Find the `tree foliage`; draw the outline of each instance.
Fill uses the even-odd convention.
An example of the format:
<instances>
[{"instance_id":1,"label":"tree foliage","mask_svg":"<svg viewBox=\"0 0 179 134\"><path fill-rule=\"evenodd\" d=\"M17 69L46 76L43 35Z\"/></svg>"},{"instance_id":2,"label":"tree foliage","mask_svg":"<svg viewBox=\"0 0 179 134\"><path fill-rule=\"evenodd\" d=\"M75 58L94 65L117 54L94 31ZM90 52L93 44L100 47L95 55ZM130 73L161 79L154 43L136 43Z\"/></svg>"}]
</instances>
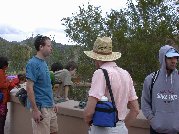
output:
<instances>
[{"instance_id":1,"label":"tree foliage","mask_svg":"<svg viewBox=\"0 0 179 134\"><path fill-rule=\"evenodd\" d=\"M10 56L9 54L10 62L10 67L12 68L9 68L13 71L17 71L18 72L26 70L25 69L25 65L26 67L27 62L30 57L32 49L26 45L13 45L10 49Z\"/></svg>"},{"instance_id":2,"label":"tree foliage","mask_svg":"<svg viewBox=\"0 0 179 134\"><path fill-rule=\"evenodd\" d=\"M0 56L4 56L8 58L9 60L9 64L8 73L15 74L20 73L25 71L26 66L27 62L31 57L36 55L36 51L34 45L34 41L36 37L31 37L21 42L9 42L4 39L0 38ZM49 66L49 69L51 69L50 66L55 62L59 62L63 64L64 66L69 60L73 60L77 61L77 56L75 55L79 53L77 52L79 51L75 50L77 46L73 46L63 45L61 43L57 43L53 40L52 39L52 44L53 50L52 54L46 59Z\"/></svg>"},{"instance_id":3,"label":"tree foliage","mask_svg":"<svg viewBox=\"0 0 179 134\"><path fill-rule=\"evenodd\" d=\"M91 50L95 39L99 36L108 36L112 38L113 44L113 51L121 51L122 55L121 59L117 60L117 64L126 69L131 73L133 78L137 83L141 83L144 79L147 74L158 69L158 51L161 46L164 45L166 40L169 39L175 40L176 34L173 33L176 31L176 20L175 22L176 14L171 4L168 3L171 1L157 0L138 0L136 5L130 0L128 0L128 7L124 9L118 10L112 10L104 15L102 13L101 7L96 7L88 3L87 8L83 5L79 7L79 12L73 13L71 17L64 18L62 21L64 26L66 26L66 36L70 37L72 41L76 42L83 47L81 50ZM81 52L79 63L83 64L83 68L88 67L95 69L91 63L91 59L85 57L83 53ZM88 72L85 70L86 76L92 76L92 71Z\"/></svg>"},{"instance_id":4,"label":"tree foliage","mask_svg":"<svg viewBox=\"0 0 179 134\"><path fill-rule=\"evenodd\" d=\"M87 46L90 48L88 49L92 48L93 43L96 38L100 33L101 35L105 33L104 28L105 30L103 23L104 25L104 19L101 14L102 12L99 7L95 7L92 5L88 5L87 9L85 9L85 5L84 4L81 8L79 5L79 13L73 14L72 13L72 17L63 18L64 23L62 24L66 26L66 30L65 30L67 37L69 37L78 44L82 45Z\"/></svg>"}]
</instances>

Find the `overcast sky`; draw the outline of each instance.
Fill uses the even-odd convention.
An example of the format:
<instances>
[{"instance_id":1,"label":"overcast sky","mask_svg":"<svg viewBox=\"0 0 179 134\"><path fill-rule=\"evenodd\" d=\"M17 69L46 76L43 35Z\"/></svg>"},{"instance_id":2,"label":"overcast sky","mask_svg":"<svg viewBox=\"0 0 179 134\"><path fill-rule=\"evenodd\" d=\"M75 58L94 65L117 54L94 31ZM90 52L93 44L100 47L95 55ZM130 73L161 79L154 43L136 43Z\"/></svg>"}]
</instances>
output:
<instances>
[{"instance_id":1,"label":"overcast sky","mask_svg":"<svg viewBox=\"0 0 179 134\"><path fill-rule=\"evenodd\" d=\"M101 9L105 12L109 11L112 9L118 10L122 8L126 7L126 1L128 0L0 0L1 5L0 10L0 37L1 37L9 41L21 41L26 39L32 36L32 34L36 35L37 34L41 34L49 36L51 35L54 36L55 34L55 41L59 43L66 44L70 44L67 37L65 37L64 27L61 24L61 19L65 17L69 17L73 15L71 14L79 10L78 6L82 6L82 4L88 5L87 4L87 2L95 6L101 6Z\"/></svg>"}]
</instances>

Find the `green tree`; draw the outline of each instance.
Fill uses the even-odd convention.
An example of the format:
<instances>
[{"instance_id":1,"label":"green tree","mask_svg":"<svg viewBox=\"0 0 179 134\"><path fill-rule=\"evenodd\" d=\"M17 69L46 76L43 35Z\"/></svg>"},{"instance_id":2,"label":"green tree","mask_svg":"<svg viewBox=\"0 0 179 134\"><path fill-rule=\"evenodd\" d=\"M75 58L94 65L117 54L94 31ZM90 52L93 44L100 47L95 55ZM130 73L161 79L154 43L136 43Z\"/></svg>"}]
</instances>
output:
<instances>
[{"instance_id":1,"label":"green tree","mask_svg":"<svg viewBox=\"0 0 179 134\"><path fill-rule=\"evenodd\" d=\"M88 2L88 6L86 10L85 7L86 6L79 6L79 13L77 12L72 14L72 17L63 18L62 21L62 26L63 24L66 28L65 33L66 31L66 36L70 38L73 41L80 45L89 47L87 48L90 49L91 49L93 45L93 43L97 36L99 36L105 34L104 19L102 16L102 9L101 11L100 7L94 7L92 4L91 6Z\"/></svg>"},{"instance_id":2,"label":"green tree","mask_svg":"<svg viewBox=\"0 0 179 134\"><path fill-rule=\"evenodd\" d=\"M12 47L11 45L10 53L9 58L10 56L10 67L11 71L16 71L17 73L24 70L27 62L29 60L31 53L32 49L29 46L25 45L13 45Z\"/></svg>"},{"instance_id":3,"label":"green tree","mask_svg":"<svg viewBox=\"0 0 179 134\"><path fill-rule=\"evenodd\" d=\"M142 0L137 0L137 5L135 5L129 1L128 2L127 17L129 21L128 20L129 32L128 31L129 39L129 51L130 59L128 55L127 57L128 57L130 61L130 68L126 66L126 68L128 68L132 74L134 79L140 82L143 82L145 76L151 72L157 69L158 69L158 51L160 47L160 46L165 44L166 39L171 38L169 39L174 39L174 36L173 31L175 31L175 20L174 22L175 14L174 9L172 5L166 4L170 1L156 0L158 1Z\"/></svg>"},{"instance_id":4,"label":"green tree","mask_svg":"<svg viewBox=\"0 0 179 134\"><path fill-rule=\"evenodd\" d=\"M92 68L93 68L93 65L92 65L90 60L85 58L87 57L83 55L83 50L91 50L93 46L93 44L97 36L101 36L105 34L106 34L104 24L104 19L102 16L102 9L101 11L100 7L95 7L92 5L89 4L89 2L86 10L85 7L86 6L79 6L79 13L76 13L78 12L72 14L72 17L63 18L62 20L63 24L66 28L65 32L67 37L71 38L71 40L75 42L79 45L81 46L81 50L80 50L78 64L79 62L79 69L77 70L84 70L85 66L83 65L87 65L86 67L86 71L81 71L85 74L80 74L84 76L85 75L91 77L92 75L91 70L88 70L87 67Z\"/></svg>"},{"instance_id":5,"label":"green tree","mask_svg":"<svg viewBox=\"0 0 179 134\"><path fill-rule=\"evenodd\" d=\"M94 42L97 36L108 36L112 37L113 43L113 51L121 51L122 55L121 59L116 62L121 65L120 66L126 69L131 73L134 80L139 83L143 82L145 76L158 68L158 64L157 57L160 46L164 44L166 39L174 39L174 35L173 33L176 29L176 23L175 21L176 15L172 6L166 3L170 1L156 0L137 0L137 5L133 4L131 0L128 0L128 8L119 10L120 11L112 10L103 17L102 14L102 10L98 7L88 4L86 9L84 5L79 7L79 13L71 14L74 16L65 18L62 20L64 25L66 26L66 35L72 39L73 41L82 46L81 49L84 50L91 50ZM90 59L86 58L82 52L80 59L81 64L86 62L86 66L91 63ZM85 74L89 75L86 71Z\"/></svg>"}]
</instances>

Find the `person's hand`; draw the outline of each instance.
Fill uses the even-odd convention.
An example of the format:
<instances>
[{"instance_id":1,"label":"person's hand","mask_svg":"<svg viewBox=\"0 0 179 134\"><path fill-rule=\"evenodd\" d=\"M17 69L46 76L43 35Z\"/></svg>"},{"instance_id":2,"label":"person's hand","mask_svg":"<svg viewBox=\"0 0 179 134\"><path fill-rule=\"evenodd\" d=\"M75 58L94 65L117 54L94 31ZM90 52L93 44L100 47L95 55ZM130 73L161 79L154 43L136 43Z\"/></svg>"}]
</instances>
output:
<instances>
[{"instance_id":1,"label":"person's hand","mask_svg":"<svg viewBox=\"0 0 179 134\"><path fill-rule=\"evenodd\" d=\"M92 126L93 121L91 120L92 119L84 116L84 120L85 122L88 126L88 127Z\"/></svg>"},{"instance_id":2,"label":"person's hand","mask_svg":"<svg viewBox=\"0 0 179 134\"><path fill-rule=\"evenodd\" d=\"M6 81L8 82L12 82L12 79L9 79L7 76Z\"/></svg>"},{"instance_id":3,"label":"person's hand","mask_svg":"<svg viewBox=\"0 0 179 134\"><path fill-rule=\"evenodd\" d=\"M38 110L32 110L32 116L33 118L36 123L40 123L41 119L42 121L43 119L42 113Z\"/></svg>"},{"instance_id":4,"label":"person's hand","mask_svg":"<svg viewBox=\"0 0 179 134\"><path fill-rule=\"evenodd\" d=\"M59 112L58 111L58 108L55 104L54 109L55 113Z\"/></svg>"},{"instance_id":5,"label":"person's hand","mask_svg":"<svg viewBox=\"0 0 179 134\"><path fill-rule=\"evenodd\" d=\"M85 121L88 127L92 126L93 121L92 120L90 121Z\"/></svg>"},{"instance_id":6,"label":"person's hand","mask_svg":"<svg viewBox=\"0 0 179 134\"><path fill-rule=\"evenodd\" d=\"M89 127L92 126L93 121L91 120L88 124Z\"/></svg>"}]
</instances>

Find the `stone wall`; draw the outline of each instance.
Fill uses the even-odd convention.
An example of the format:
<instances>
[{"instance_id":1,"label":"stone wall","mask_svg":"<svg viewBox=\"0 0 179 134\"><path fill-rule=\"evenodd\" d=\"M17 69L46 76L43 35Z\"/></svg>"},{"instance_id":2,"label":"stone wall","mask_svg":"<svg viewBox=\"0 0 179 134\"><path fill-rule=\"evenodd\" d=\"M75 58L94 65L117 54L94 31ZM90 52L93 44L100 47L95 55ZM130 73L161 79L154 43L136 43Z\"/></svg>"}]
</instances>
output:
<instances>
[{"instance_id":1,"label":"stone wall","mask_svg":"<svg viewBox=\"0 0 179 134\"><path fill-rule=\"evenodd\" d=\"M68 101L57 104L58 110L58 114L57 112L59 130L58 134L87 134L88 132L88 128L83 119L83 109L81 109L77 107L79 103L78 101L71 100L69 101ZM15 96L15 92L12 92L11 94L10 111L9 109L10 115L10 134L32 134L31 117L31 113L19 103L18 99ZM129 128L129 134L149 134L149 126L147 121L144 117L141 111L135 122L133 122Z\"/></svg>"}]
</instances>

